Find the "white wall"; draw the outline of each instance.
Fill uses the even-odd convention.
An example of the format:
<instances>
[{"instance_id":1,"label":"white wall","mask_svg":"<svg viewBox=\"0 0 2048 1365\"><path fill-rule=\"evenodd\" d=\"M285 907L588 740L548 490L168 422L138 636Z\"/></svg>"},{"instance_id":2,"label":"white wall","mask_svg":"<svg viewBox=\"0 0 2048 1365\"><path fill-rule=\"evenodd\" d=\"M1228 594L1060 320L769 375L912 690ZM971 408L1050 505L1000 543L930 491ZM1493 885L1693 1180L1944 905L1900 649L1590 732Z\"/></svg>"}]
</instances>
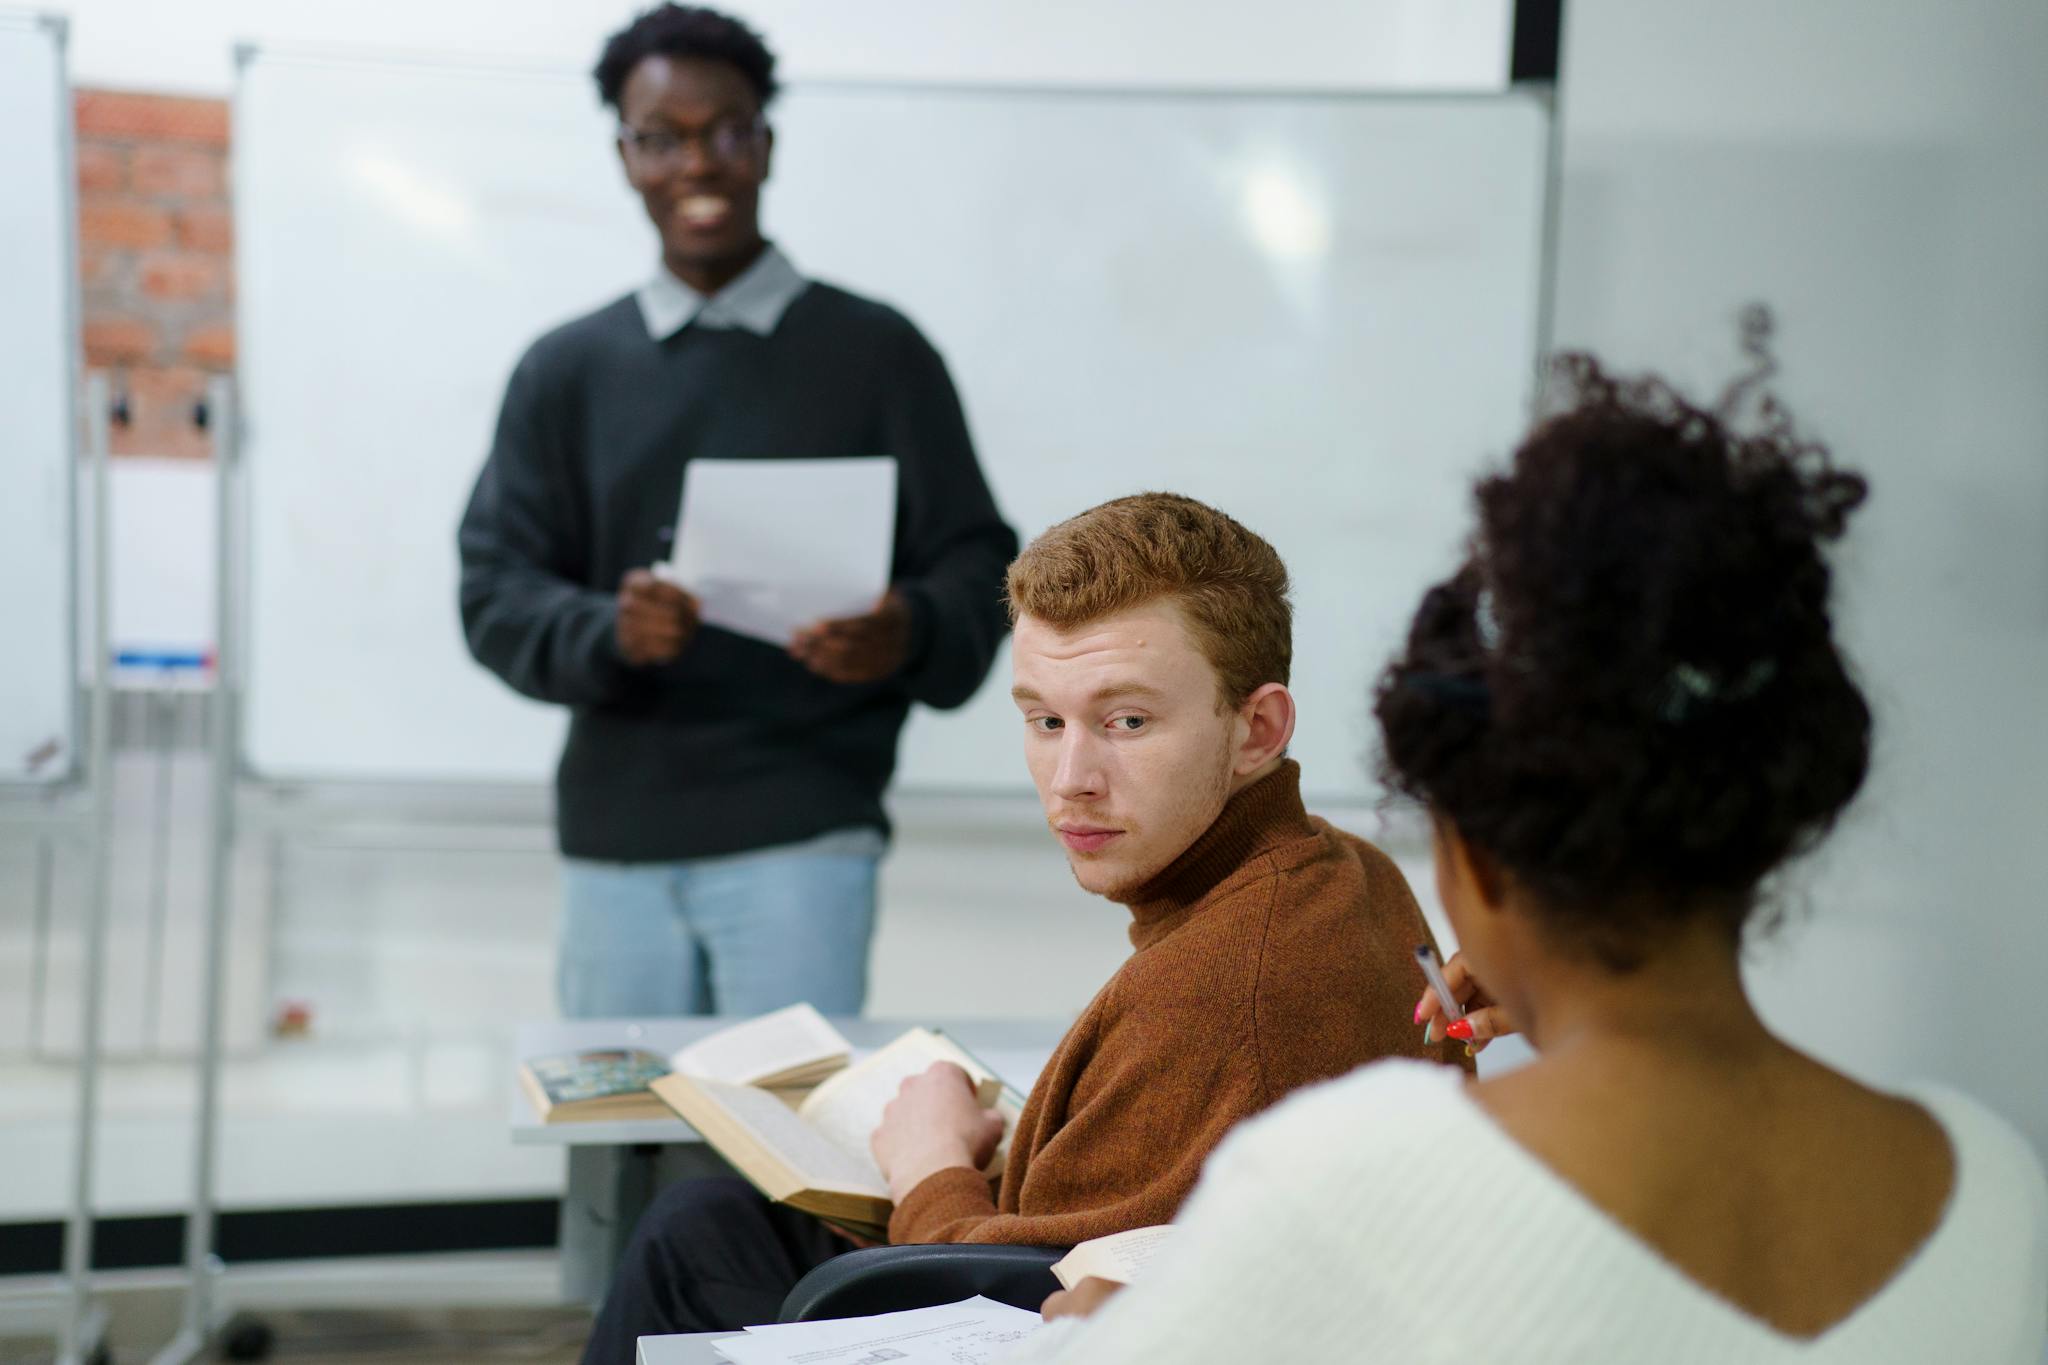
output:
<instances>
[{"instance_id":1,"label":"white wall","mask_svg":"<svg viewBox=\"0 0 2048 1365\"><path fill-rule=\"evenodd\" d=\"M1511 0L1277 0L1257 7L1221 0L1043 0L1028 4L987 0L738 0L730 7L763 30L793 78L910 78L942 81L1311 87L1420 86L1498 88L1506 72ZM645 5L644 0L608 0L572 5L553 0L162 0L70 0L75 78L84 85L221 95L232 87L231 47L239 41L304 42L526 57L588 66L607 35Z\"/></svg>"},{"instance_id":2,"label":"white wall","mask_svg":"<svg viewBox=\"0 0 2048 1365\"><path fill-rule=\"evenodd\" d=\"M1804 0L1572 0L1567 16L1558 338L1711 389L1735 369L1734 316L1742 302L1762 298L1779 313L1783 396L1840 459L1872 476L1874 499L1853 524L1841 571L1843 632L1878 714L1876 770L1844 827L1805 878L1800 922L1757 951L1752 979L1769 1018L1798 1044L1884 1082L1931 1076L1963 1086L2005 1110L2048 1150L2048 1016L2037 978L2048 951L2039 838L2048 737L2038 724L2048 662L2048 200L2048 7L2001 0Z\"/></svg>"}]
</instances>

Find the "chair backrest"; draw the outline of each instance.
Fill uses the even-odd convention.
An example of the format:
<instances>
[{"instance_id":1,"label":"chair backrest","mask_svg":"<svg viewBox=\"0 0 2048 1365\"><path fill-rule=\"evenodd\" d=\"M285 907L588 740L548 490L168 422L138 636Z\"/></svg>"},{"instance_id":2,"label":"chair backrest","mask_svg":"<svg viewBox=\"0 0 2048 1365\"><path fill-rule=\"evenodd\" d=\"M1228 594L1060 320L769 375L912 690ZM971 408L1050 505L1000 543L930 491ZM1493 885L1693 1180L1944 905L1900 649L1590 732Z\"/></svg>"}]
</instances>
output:
<instances>
[{"instance_id":1,"label":"chair backrest","mask_svg":"<svg viewBox=\"0 0 2048 1365\"><path fill-rule=\"evenodd\" d=\"M995 1245L913 1245L860 1249L837 1256L811 1271L788 1293L779 1316L782 1323L870 1315L953 1302L979 1294L1016 1307L1036 1310L1047 1296L1061 1288L1049 1267L1066 1253L1061 1249Z\"/></svg>"}]
</instances>

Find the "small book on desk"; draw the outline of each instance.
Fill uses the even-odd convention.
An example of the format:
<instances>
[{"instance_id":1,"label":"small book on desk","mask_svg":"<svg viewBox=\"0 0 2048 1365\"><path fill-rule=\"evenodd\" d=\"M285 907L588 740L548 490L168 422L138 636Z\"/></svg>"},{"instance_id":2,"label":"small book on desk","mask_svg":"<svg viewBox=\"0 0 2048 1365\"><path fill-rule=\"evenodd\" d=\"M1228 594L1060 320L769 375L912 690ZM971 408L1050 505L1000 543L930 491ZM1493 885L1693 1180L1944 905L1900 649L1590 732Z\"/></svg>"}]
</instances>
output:
<instances>
[{"instance_id":1,"label":"small book on desk","mask_svg":"<svg viewBox=\"0 0 2048 1365\"><path fill-rule=\"evenodd\" d=\"M1004 1113L1007 1134L985 1173L999 1176L1019 1107L1014 1093L969 1054L941 1035L921 1028L909 1030L873 1054L823 1080L794 1109L760 1087L677 1072L653 1081L652 1091L770 1199L806 1211L861 1237L885 1241L892 1204L887 1184L869 1151L869 1139L904 1080L943 1060L962 1067L976 1087L978 1103Z\"/></svg>"},{"instance_id":2,"label":"small book on desk","mask_svg":"<svg viewBox=\"0 0 2048 1365\"><path fill-rule=\"evenodd\" d=\"M648 1088L655 1079L675 1073L758 1088L793 1106L818 1082L847 1066L852 1050L848 1041L808 1004L799 1004L714 1032L667 1057L640 1050L607 1048L529 1059L520 1065L520 1083L545 1123L668 1118L672 1111Z\"/></svg>"}]
</instances>

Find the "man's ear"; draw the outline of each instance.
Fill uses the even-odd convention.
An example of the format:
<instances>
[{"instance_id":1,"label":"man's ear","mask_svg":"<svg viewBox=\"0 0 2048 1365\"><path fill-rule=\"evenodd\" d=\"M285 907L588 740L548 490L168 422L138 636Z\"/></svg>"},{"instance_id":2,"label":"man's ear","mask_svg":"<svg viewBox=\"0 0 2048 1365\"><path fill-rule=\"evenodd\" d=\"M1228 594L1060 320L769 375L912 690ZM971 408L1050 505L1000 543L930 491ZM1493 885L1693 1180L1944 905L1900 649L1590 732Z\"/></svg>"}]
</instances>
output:
<instances>
[{"instance_id":1,"label":"man's ear","mask_svg":"<svg viewBox=\"0 0 2048 1365\"><path fill-rule=\"evenodd\" d=\"M637 192L640 188L635 176L625 137L621 135L614 138L614 145L622 172L629 186Z\"/></svg>"},{"instance_id":2,"label":"man's ear","mask_svg":"<svg viewBox=\"0 0 2048 1365\"><path fill-rule=\"evenodd\" d=\"M764 124L760 182L764 183L770 178L775 142L775 136L773 126Z\"/></svg>"},{"instance_id":3,"label":"man's ear","mask_svg":"<svg viewBox=\"0 0 2048 1365\"><path fill-rule=\"evenodd\" d=\"M1296 710L1292 695L1282 683L1267 683L1254 690L1237 709L1237 749L1234 771L1238 777L1249 775L1284 753L1295 730Z\"/></svg>"}]
</instances>

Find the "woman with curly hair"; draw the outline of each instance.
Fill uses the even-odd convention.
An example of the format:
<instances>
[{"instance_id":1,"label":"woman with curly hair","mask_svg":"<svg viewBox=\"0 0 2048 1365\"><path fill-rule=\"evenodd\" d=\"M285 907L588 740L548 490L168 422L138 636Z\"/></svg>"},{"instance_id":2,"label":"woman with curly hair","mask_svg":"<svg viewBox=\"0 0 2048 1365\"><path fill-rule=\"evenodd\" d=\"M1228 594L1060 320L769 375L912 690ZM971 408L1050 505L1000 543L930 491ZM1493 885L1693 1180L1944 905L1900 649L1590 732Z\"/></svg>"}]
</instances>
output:
<instances>
[{"instance_id":1,"label":"woman with curly hair","mask_svg":"<svg viewBox=\"0 0 2048 1365\"><path fill-rule=\"evenodd\" d=\"M1439 893L1463 949L1447 975L1470 1015L1452 1037L1519 1029L1538 1052L1529 1066L1476 1084L1438 1068L1381 1062L1294 1098L1226 1140L1145 1279L1083 1322L1055 1323L1031 1342L1029 1358L1104 1363L1371 1360L1532 1365L1928 1362L2040 1364L2048 1326L2048 1182L2017 1132L1968 1097L1932 1086L1885 1094L1837 1072L1770 1033L1744 992L1738 952L1770 874L1824 837L1868 770L1872 716L1833 639L1826 553L1868 491L1767 399L1746 429L1736 418L1769 365L1707 410L1655 379L1617 380L1583 355L1562 362L1570 404L1531 431L1504 472L1480 482L1469 558L1425 597L1376 694L1387 780L1430 812ZM1087 1314L1109 1291L1097 1280L1047 1303L1048 1316ZM1416 1017L1442 1020L1432 991Z\"/></svg>"}]
</instances>

